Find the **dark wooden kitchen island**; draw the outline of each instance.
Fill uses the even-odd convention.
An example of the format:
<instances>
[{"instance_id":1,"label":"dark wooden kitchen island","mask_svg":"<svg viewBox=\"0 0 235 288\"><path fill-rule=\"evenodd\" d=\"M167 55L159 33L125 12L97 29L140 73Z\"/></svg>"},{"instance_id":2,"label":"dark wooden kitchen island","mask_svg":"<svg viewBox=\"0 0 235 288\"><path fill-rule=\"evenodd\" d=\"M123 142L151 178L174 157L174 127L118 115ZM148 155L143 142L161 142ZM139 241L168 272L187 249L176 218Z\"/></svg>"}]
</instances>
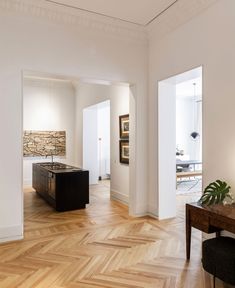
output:
<instances>
[{"instance_id":1,"label":"dark wooden kitchen island","mask_svg":"<svg viewBox=\"0 0 235 288\"><path fill-rule=\"evenodd\" d=\"M84 209L89 202L89 171L78 168L61 163L55 162L47 162L43 163L33 163L33 187L40 196L48 203L58 211L66 211L78 209Z\"/></svg>"}]
</instances>

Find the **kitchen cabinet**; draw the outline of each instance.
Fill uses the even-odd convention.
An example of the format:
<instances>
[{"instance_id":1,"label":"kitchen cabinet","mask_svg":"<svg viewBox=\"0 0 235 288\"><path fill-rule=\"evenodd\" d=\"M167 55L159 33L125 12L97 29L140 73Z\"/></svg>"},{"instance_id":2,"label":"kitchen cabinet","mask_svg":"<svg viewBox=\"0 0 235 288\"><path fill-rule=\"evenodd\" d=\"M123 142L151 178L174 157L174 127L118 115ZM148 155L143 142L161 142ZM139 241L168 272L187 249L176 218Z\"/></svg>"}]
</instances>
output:
<instances>
[{"instance_id":1,"label":"kitchen cabinet","mask_svg":"<svg viewBox=\"0 0 235 288\"><path fill-rule=\"evenodd\" d=\"M84 209L89 202L89 171L78 168L61 163L55 162L52 163L48 162L43 163L33 163L33 187L36 191L39 196L41 196L44 200L58 211L66 211L78 209Z\"/></svg>"}]
</instances>

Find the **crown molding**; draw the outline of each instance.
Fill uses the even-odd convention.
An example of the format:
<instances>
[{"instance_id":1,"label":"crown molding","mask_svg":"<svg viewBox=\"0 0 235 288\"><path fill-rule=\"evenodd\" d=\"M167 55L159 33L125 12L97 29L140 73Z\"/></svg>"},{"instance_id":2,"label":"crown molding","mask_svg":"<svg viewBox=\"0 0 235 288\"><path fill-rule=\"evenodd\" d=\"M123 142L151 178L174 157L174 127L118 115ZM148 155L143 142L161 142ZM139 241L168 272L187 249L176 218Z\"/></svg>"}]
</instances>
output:
<instances>
[{"instance_id":1,"label":"crown molding","mask_svg":"<svg viewBox=\"0 0 235 288\"><path fill-rule=\"evenodd\" d=\"M180 0L173 5L173 6L158 17L150 24L146 27L124 22L123 21L83 11L73 9L68 7L64 7L42 0L0 0L0 10L12 12L19 14L26 15L43 19L43 20L71 26L74 28L87 29L107 34L113 37L117 37L130 40L134 40L147 44L149 37L153 36L158 38L158 40L178 27L184 24L219 0Z\"/></svg>"},{"instance_id":2,"label":"crown molding","mask_svg":"<svg viewBox=\"0 0 235 288\"><path fill-rule=\"evenodd\" d=\"M41 0L0 0L0 11L6 11L29 16L34 17L40 18L47 21L60 23L61 24L73 26L74 28L78 28L94 30L98 30L103 33L118 37L125 38L131 40L137 40L146 44L148 37L146 28L134 24L126 23L122 21L99 15L95 15L92 13L71 9L73 8L56 6L55 4Z\"/></svg>"},{"instance_id":3,"label":"crown molding","mask_svg":"<svg viewBox=\"0 0 235 288\"><path fill-rule=\"evenodd\" d=\"M51 78L44 78L32 76L25 76L23 80L25 86L40 87L44 87L53 89L54 88L73 88L72 80Z\"/></svg>"},{"instance_id":4,"label":"crown molding","mask_svg":"<svg viewBox=\"0 0 235 288\"><path fill-rule=\"evenodd\" d=\"M150 39L152 35L156 38L160 39L175 29L189 21L196 16L201 13L212 5L216 3L218 0L181 0L177 2L169 9L150 24L149 24L147 28Z\"/></svg>"}]
</instances>

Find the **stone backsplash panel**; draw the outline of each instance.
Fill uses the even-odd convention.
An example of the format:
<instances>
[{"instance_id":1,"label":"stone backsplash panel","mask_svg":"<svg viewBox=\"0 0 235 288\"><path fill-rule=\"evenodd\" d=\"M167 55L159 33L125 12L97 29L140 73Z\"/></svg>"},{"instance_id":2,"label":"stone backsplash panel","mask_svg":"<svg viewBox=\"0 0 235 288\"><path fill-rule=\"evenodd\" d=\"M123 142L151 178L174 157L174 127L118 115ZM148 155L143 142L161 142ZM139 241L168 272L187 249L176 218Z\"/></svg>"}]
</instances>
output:
<instances>
[{"instance_id":1,"label":"stone backsplash panel","mask_svg":"<svg viewBox=\"0 0 235 288\"><path fill-rule=\"evenodd\" d=\"M66 154L66 131L24 131L23 140L23 156L26 157L30 157L51 156L51 155L58 156L65 156Z\"/></svg>"}]
</instances>

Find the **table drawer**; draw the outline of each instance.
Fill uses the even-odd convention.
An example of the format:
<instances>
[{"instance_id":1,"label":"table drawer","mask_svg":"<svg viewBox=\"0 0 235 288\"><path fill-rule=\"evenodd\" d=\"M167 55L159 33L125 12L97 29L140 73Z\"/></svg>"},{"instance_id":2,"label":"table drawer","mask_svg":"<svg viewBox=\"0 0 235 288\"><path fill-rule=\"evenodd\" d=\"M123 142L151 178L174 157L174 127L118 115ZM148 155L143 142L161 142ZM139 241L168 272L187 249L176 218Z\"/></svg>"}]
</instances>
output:
<instances>
[{"instance_id":1,"label":"table drawer","mask_svg":"<svg viewBox=\"0 0 235 288\"><path fill-rule=\"evenodd\" d=\"M191 209L190 214L191 223L192 227L196 228L206 233L211 233L210 229L209 218L207 215L199 214L198 211L192 211Z\"/></svg>"},{"instance_id":2,"label":"table drawer","mask_svg":"<svg viewBox=\"0 0 235 288\"><path fill-rule=\"evenodd\" d=\"M219 217L215 217L210 219L210 226L215 227L213 228L218 230L216 231L226 230L232 232L230 233L235 233L235 225L234 225L227 220L227 221L223 219L219 219ZM215 228L216 227L218 228Z\"/></svg>"}]
</instances>

